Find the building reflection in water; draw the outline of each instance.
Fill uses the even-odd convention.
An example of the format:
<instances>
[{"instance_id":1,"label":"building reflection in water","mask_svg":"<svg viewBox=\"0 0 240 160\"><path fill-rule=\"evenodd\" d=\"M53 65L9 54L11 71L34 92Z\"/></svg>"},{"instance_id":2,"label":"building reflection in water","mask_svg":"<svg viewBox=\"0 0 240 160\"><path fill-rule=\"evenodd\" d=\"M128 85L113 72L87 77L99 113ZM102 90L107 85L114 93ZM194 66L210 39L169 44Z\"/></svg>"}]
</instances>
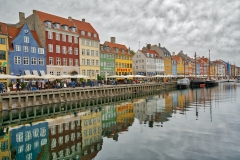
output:
<instances>
[{"instance_id":1,"label":"building reflection in water","mask_svg":"<svg viewBox=\"0 0 240 160\"><path fill-rule=\"evenodd\" d=\"M134 118L138 119L140 124L146 124L150 127L163 127L165 122L170 121L174 114L185 114L189 110L196 111L196 121L201 115L201 111L203 112L210 111L210 121L212 121L212 106L213 100L215 106L224 99L231 101L237 98L236 95L236 85L220 85L219 87L200 89L174 91L157 95L135 99L131 101L109 104L105 106L97 107L85 111L70 113L65 113L63 110L61 115L53 117L48 117L50 115L47 113L48 118L43 120L34 119L34 117L28 120L20 119L17 124L5 125L10 122L8 118L10 117L15 120L16 120L19 115L17 111L5 111L0 113L0 160L20 160L24 159L28 160L33 159L41 160L56 159L72 159L76 160L93 159L102 148L103 142L103 137L111 138L115 141L119 140L119 133L123 132L127 132L129 127L133 124ZM56 104L55 108L64 105L69 106L71 102L64 104ZM35 107L32 107L31 111L35 111ZM29 114L28 116L34 115L34 112ZM24 109L25 112L30 109ZM16 116L10 115L12 114L16 114ZM21 110L20 115L23 114Z\"/></svg>"}]
</instances>

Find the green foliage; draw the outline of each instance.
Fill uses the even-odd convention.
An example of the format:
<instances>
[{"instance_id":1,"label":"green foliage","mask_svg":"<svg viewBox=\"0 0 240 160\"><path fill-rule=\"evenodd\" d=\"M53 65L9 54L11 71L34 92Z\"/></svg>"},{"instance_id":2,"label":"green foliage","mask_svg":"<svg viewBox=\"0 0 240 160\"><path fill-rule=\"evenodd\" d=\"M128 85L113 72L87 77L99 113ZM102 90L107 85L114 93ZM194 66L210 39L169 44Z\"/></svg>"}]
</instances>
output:
<instances>
[{"instance_id":1,"label":"green foliage","mask_svg":"<svg viewBox=\"0 0 240 160\"><path fill-rule=\"evenodd\" d=\"M25 82L21 82L21 86L22 88L26 88L26 83Z\"/></svg>"},{"instance_id":2,"label":"green foliage","mask_svg":"<svg viewBox=\"0 0 240 160\"><path fill-rule=\"evenodd\" d=\"M101 75L100 77L98 74L97 79L98 80L102 80L103 79Z\"/></svg>"},{"instance_id":3,"label":"green foliage","mask_svg":"<svg viewBox=\"0 0 240 160\"><path fill-rule=\"evenodd\" d=\"M130 53L134 55L135 53L135 51L131 50L130 49Z\"/></svg>"},{"instance_id":4,"label":"green foliage","mask_svg":"<svg viewBox=\"0 0 240 160\"><path fill-rule=\"evenodd\" d=\"M8 85L8 87L12 87L13 83L11 81Z\"/></svg>"},{"instance_id":5,"label":"green foliage","mask_svg":"<svg viewBox=\"0 0 240 160\"><path fill-rule=\"evenodd\" d=\"M79 82L83 82L84 80L85 79L81 78L80 77Z\"/></svg>"}]
</instances>

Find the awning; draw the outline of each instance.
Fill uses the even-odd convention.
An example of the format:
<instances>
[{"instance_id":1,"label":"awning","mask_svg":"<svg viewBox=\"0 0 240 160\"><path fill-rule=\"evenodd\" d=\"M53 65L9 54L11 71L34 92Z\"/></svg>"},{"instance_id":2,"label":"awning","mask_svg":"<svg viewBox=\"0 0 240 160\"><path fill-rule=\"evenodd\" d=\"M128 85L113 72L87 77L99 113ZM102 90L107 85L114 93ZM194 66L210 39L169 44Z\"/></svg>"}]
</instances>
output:
<instances>
[{"instance_id":1,"label":"awning","mask_svg":"<svg viewBox=\"0 0 240 160\"><path fill-rule=\"evenodd\" d=\"M38 76L39 76L38 71L36 70L32 70L33 74L33 75Z\"/></svg>"},{"instance_id":2,"label":"awning","mask_svg":"<svg viewBox=\"0 0 240 160\"><path fill-rule=\"evenodd\" d=\"M40 71L41 76L44 76L45 75L45 71L41 70Z\"/></svg>"},{"instance_id":3,"label":"awning","mask_svg":"<svg viewBox=\"0 0 240 160\"><path fill-rule=\"evenodd\" d=\"M30 75L30 70L24 70L25 74L26 75Z\"/></svg>"}]
</instances>

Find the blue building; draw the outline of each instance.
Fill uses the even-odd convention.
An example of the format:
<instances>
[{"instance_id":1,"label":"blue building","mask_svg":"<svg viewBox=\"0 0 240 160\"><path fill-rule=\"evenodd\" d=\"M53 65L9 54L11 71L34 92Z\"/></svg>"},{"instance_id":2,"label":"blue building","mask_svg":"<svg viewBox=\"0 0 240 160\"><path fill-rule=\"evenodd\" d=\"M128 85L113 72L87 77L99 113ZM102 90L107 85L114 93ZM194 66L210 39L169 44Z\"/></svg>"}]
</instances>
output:
<instances>
[{"instance_id":1,"label":"blue building","mask_svg":"<svg viewBox=\"0 0 240 160\"><path fill-rule=\"evenodd\" d=\"M12 128L10 131L11 146L10 148L12 152L12 158L13 156L15 160L35 160L41 151L42 150L42 146L49 145L48 140L48 122L41 122L43 123L34 124L27 126L26 125L15 128Z\"/></svg>"},{"instance_id":2,"label":"blue building","mask_svg":"<svg viewBox=\"0 0 240 160\"><path fill-rule=\"evenodd\" d=\"M12 75L25 75L29 74L40 75L44 75L46 72L46 54L45 49L40 47L40 44L37 35L35 31L30 31L27 25L25 24L18 28L8 26L9 46L9 73Z\"/></svg>"},{"instance_id":3,"label":"blue building","mask_svg":"<svg viewBox=\"0 0 240 160\"><path fill-rule=\"evenodd\" d=\"M196 75L200 75L200 64L198 62L196 65Z\"/></svg>"},{"instance_id":4,"label":"blue building","mask_svg":"<svg viewBox=\"0 0 240 160\"><path fill-rule=\"evenodd\" d=\"M177 61L174 59L172 59L172 73L173 77L176 77L177 75Z\"/></svg>"}]
</instances>

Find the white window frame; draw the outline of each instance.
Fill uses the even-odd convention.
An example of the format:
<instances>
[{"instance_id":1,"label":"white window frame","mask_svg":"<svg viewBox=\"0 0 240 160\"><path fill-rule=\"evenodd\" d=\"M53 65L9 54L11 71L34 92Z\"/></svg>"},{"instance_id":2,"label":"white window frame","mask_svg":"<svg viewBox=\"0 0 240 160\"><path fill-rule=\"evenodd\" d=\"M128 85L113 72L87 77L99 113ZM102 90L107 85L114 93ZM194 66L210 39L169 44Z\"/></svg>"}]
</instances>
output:
<instances>
[{"instance_id":1,"label":"white window frame","mask_svg":"<svg viewBox=\"0 0 240 160\"><path fill-rule=\"evenodd\" d=\"M63 58L63 66L67 66L67 58Z\"/></svg>"},{"instance_id":2,"label":"white window frame","mask_svg":"<svg viewBox=\"0 0 240 160\"><path fill-rule=\"evenodd\" d=\"M61 58L60 57L56 57L56 65L61 66Z\"/></svg>"},{"instance_id":3,"label":"white window frame","mask_svg":"<svg viewBox=\"0 0 240 160\"><path fill-rule=\"evenodd\" d=\"M56 35L55 36L57 41L60 41L60 33L56 33Z\"/></svg>"},{"instance_id":4,"label":"white window frame","mask_svg":"<svg viewBox=\"0 0 240 160\"><path fill-rule=\"evenodd\" d=\"M83 55L87 54L85 53L85 49L82 49L82 55Z\"/></svg>"},{"instance_id":5,"label":"white window frame","mask_svg":"<svg viewBox=\"0 0 240 160\"><path fill-rule=\"evenodd\" d=\"M91 50L91 56L94 56L94 50Z\"/></svg>"},{"instance_id":6,"label":"white window frame","mask_svg":"<svg viewBox=\"0 0 240 160\"><path fill-rule=\"evenodd\" d=\"M94 52L97 54L95 54L98 58L99 54L97 50Z\"/></svg>"},{"instance_id":7,"label":"white window frame","mask_svg":"<svg viewBox=\"0 0 240 160\"><path fill-rule=\"evenodd\" d=\"M29 43L29 37L28 36L24 36L24 41L25 43Z\"/></svg>"},{"instance_id":8,"label":"white window frame","mask_svg":"<svg viewBox=\"0 0 240 160\"><path fill-rule=\"evenodd\" d=\"M24 52L28 52L28 46L23 46L23 50Z\"/></svg>"},{"instance_id":9,"label":"white window frame","mask_svg":"<svg viewBox=\"0 0 240 160\"><path fill-rule=\"evenodd\" d=\"M78 66L78 59L75 59L75 66Z\"/></svg>"},{"instance_id":10,"label":"white window frame","mask_svg":"<svg viewBox=\"0 0 240 160\"><path fill-rule=\"evenodd\" d=\"M53 39L53 33L54 32L48 31L48 39Z\"/></svg>"},{"instance_id":11,"label":"white window frame","mask_svg":"<svg viewBox=\"0 0 240 160\"><path fill-rule=\"evenodd\" d=\"M74 48L74 55L78 55L78 48Z\"/></svg>"},{"instance_id":12,"label":"white window frame","mask_svg":"<svg viewBox=\"0 0 240 160\"><path fill-rule=\"evenodd\" d=\"M89 32L86 34L90 37L91 36L91 32Z\"/></svg>"},{"instance_id":13,"label":"white window frame","mask_svg":"<svg viewBox=\"0 0 240 160\"><path fill-rule=\"evenodd\" d=\"M18 64L18 65L21 64L21 57L19 56L14 56L14 64ZM16 63L16 62L17 62L18 63Z\"/></svg>"},{"instance_id":14,"label":"white window frame","mask_svg":"<svg viewBox=\"0 0 240 160\"><path fill-rule=\"evenodd\" d=\"M85 35L85 31L81 31L81 35Z\"/></svg>"},{"instance_id":15,"label":"white window frame","mask_svg":"<svg viewBox=\"0 0 240 160\"><path fill-rule=\"evenodd\" d=\"M48 44L48 50L49 52L53 52L53 44Z\"/></svg>"},{"instance_id":16,"label":"white window frame","mask_svg":"<svg viewBox=\"0 0 240 160\"><path fill-rule=\"evenodd\" d=\"M71 43L72 43L72 36L68 35L68 42Z\"/></svg>"},{"instance_id":17,"label":"white window frame","mask_svg":"<svg viewBox=\"0 0 240 160\"><path fill-rule=\"evenodd\" d=\"M44 59L42 58L38 58L38 65L43 66L44 64ZM41 63L42 61L42 65Z\"/></svg>"},{"instance_id":18,"label":"white window frame","mask_svg":"<svg viewBox=\"0 0 240 160\"><path fill-rule=\"evenodd\" d=\"M85 65L85 59L82 59L82 65Z\"/></svg>"},{"instance_id":19,"label":"white window frame","mask_svg":"<svg viewBox=\"0 0 240 160\"><path fill-rule=\"evenodd\" d=\"M37 58L35 57L31 57L31 65L37 65ZM36 63L33 63L34 62Z\"/></svg>"},{"instance_id":20,"label":"white window frame","mask_svg":"<svg viewBox=\"0 0 240 160\"><path fill-rule=\"evenodd\" d=\"M36 47L31 47L31 53L36 53Z\"/></svg>"},{"instance_id":21,"label":"white window frame","mask_svg":"<svg viewBox=\"0 0 240 160\"><path fill-rule=\"evenodd\" d=\"M38 48L38 54L44 54L44 48Z\"/></svg>"},{"instance_id":22,"label":"white window frame","mask_svg":"<svg viewBox=\"0 0 240 160\"><path fill-rule=\"evenodd\" d=\"M66 42L66 34L62 34L62 41L65 42Z\"/></svg>"},{"instance_id":23,"label":"white window frame","mask_svg":"<svg viewBox=\"0 0 240 160\"><path fill-rule=\"evenodd\" d=\"M69 58L69 66L73 66L73 59L71 58Z\"/></svg>"},{"instance_id":24,"label":"white window frame","mask_svg":"<svg viewBox=\"0 0 240 160\"><path fill-rule=\"evenodd\" d=\"M72 47L68 47L68 53L71 54L72 54Z\"/></svg>"},{"instance_id":25,"label":"white window frame","mask_svg":"<svg viewBox=\"0 0 240 160\"><path fill-rule=\"evenodd\" d=\"M15 45L16 49L16 51L21 51L21 45Z\"/></svg>"},{"instance_id":26,"label":"white window frame","mask_svg":"<svg viewBox=\"0 0 240 160\"><path fill-rule=\"evenodd\" d=\"M29 57L23 57L23 65L29 65ZM26 60L27 63L25 63Z\"/></svg>"},{"instance_id":27,"label":"white window frame","mask_svg":"<svg viewBox=\"0 0 240 160\"><path fill-rule=\"evenodd\" d=\"M82 45L85 45L85 39L82 39L81 42Z\"/></svg>"},{"instance_id":28,"label":"white window frame","mask_svg":"<svg viewBox=\"0 0 240 160\"><path fill-rule=\"evenodd\" d=\"M49 57L49 65L54 65L54 58L53 57Z\"/></svg>"},{"instance_id":29,"label":"white window frame","mask_svg":"<svg viewBox=\"0 0 240 160\"><path fill-rule=\"evenodd\" d=\"M62 46L62 53L65 54L66 54L67 50L66 52L66 46Z\"/></svg>"},{"instance_id":30,"label":"white window frame","mask_svg":"<svg viewBox=\"0 0 240 160\"><path fill-rule=\"evenodd\" d=\"M56 53L60 53L60 45L56 45Z\"/></svg>"},{"instance_id":31,"label":"white window frame","mask_svg":"<svg viewBox=\"0 0 240 160\"><path fill-rule=\"evenodd\" d=\"M74 36L74 43L77 44L78 44L78 37Z\"/></svg>"}]
</instances>

